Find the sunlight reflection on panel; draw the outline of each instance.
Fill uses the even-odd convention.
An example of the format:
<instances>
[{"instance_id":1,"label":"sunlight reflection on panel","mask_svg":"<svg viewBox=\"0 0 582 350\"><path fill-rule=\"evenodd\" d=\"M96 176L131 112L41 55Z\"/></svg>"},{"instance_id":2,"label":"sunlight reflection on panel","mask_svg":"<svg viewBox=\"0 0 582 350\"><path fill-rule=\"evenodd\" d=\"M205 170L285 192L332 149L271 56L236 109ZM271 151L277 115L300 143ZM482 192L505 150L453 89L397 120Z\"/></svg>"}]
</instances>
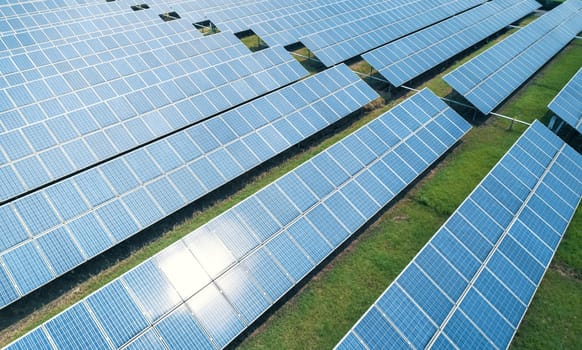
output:
<instances>
[{"instance_id":1,"label":"sunlight reflection on panel","mask_svg":"<svg viewBox=\"0 0 582 350\"><path fill-rule=\"evenodd\" d=\"M235 266L218 279L216 282L222 292L244 316L249 323L259 316L271 303L268 298L267 294L258 287L258 283L251 274L246 271L242 266Z\"/></svg>"},{"instance_id":2,"label":"sunlight reflection on panel","mask_svg":"<svg viewBox=\"0 0 582 350\"><path fill-rule=\"evenodd\" d=\"M212 340L218 344L220 348L224 347L232 338L242 330L244 326L240 319L238 314L217 288L213 285L210 285L198 293L190 300L186 303L196 317L208 332Z\"/></svg>"},{"instance_id":3,"label":"sunlight reflection on panel","mask_svg":"<svg viewBox=\"0 0 582 350\"><path fill-rule=\"evenodd\" d=\"M209 277L203 269L182 241L179 241L174 244L163 251L155 258L157 264L184 300L189 297L211 281Z\"/></svg>"},{"instance_id":4,"label":"sunlight reflection on panel","mask_svg":"<svg viewBox=\"0 0 582 350\"><path fill-rule=\"evenodd\" d=\"M216 235L209 231L207 227L203 227L192 234L185 238L184 241L200 262L209 275L215 278L230 265L235 262L235 258Z\"/></svg>"}]
</instances>

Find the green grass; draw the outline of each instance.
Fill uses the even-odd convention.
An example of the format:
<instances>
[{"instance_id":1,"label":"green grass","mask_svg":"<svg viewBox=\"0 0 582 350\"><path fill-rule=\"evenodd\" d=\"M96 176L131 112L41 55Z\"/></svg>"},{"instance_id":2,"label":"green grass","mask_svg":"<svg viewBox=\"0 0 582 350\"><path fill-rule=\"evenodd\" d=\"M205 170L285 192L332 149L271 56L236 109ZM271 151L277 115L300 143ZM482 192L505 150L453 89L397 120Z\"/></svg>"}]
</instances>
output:
<instances>
[{"instance_id":1,"label":"green grass","mask_svg":"<svg viewBox=\"0 0 582 350\"><path fill-rule=\"evenodd\" d=\"M314 59L314 57L311 51L302 45L301 47L295 49L291 51L294 55L295 59L297 59L310 74L315 74L322 71L326 69L325 65L318 61Z\"/></svg>"},{"instance_id":2,"label":"green grass","mask_svg":"<svg viewBox=\"0 0 582 350\"><path fill-rule=\"evenodd\" d=\"M582 282L582 256L581 252L582 234L582 206L579 206L577 211L570 225L569 229L563 239L555 257L554 262L557 265L565 269L576 276Z\"/></svg>"},{"instance_id":3,"label":"green grass","mask_svg":"<svg viewBox=\"0 0 582 350\"><path fill-rule=\"evenodd\" d=\"M566 277L551 268L544 278L512 344L512 349L518 350L535 349L580 349L582 345L581 335L582 331L582 281Z\"/></svg>"},{"instance_id":4,"label":"green grass","mask_svg":"<svg viewBox=\"0 0 582 350\"><path fill-rule=\"evenodd\" d=\"M513 131L509 131L503 128L493 126L476 128L465 137L459 151L450 155L447 161L432 178L429 185L423 186L413 195L414 200L423 205L434 210L440 214L450 216L459 204L474 188L477 184L486 174L486 170L492 168L506 151L512 145L520 133Z\"/></svg>"},{"instance_id":5,"label":"green grass","mask_svg":"<svg viewBox=\"0 0 582 350\"><path fill-rule=\"evenodd\" d=\"M253 52L259 51L268 47L264 41L258 36L255 34L251 34L239 38L244 45L246 46Z\"/></svg>"}]
</instances>

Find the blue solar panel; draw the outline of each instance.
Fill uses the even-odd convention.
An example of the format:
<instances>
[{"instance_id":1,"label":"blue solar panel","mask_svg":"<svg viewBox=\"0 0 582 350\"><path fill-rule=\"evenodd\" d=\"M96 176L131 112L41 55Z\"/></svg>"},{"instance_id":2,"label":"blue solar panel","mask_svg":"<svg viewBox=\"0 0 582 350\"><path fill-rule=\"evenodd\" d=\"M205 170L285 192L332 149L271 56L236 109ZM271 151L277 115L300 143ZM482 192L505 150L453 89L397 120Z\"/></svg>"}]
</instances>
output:
<instances>
[{"instance_id":1,"label":"blue solar panel","mask_svg":"<svg viewBox=\"0 0 582 350\"><path fill-rule=\"evenodd\" d=\"M6 90L14 102L6 105L8 114L27 117L34 113L35 120L23 120L18 124L4 126L5 132L0 134L0 146L6 153L8 160L0 165L7 181L0 186L1 202L93 165L188 126L241 103L293 82L307 74L306 70L281 47L272 48L253 54L231 32L210 36L153 50L160 59L144 58L148 41L134 43L134 55L108 59L114 72L119 64L130 62L129 71L108 80L90 81L83 87L62 94L55 92L42 101L38 98L28 99L19 104L19 98L29 90L36 91L30 84L34 81L46 79L39 75ZM168 53L190 44L192 53L175 59ZM28 108L46 104L60 106L55 109L30 112ZM186 41L181 32L171 37L157 38L158 42L175 38ZM116 83L127 85L122 91L113 91ZM107 90L109 94L98 96L99 88ZM78 143L87 148L87 152L79 152ZM257 84L252 88L246 82L256 79ZM64 98L72 99L76 103L65 105ZM33 67L29 72L39 72L42 67ZM10 55L0 60L11 60ZM245 92L235 90L237 86ZM64 123L53 123L54 119ZM6 119L0 114L0 121ZM143 63L138 65L133 59ZM56 77L63 73L55 72ZM20 71L12 74L20 75Z\"/></svg>"},{"instance_id":2,"label":"blue solar panel","mask_svg":"<svg viewBox=\"0 0 582 350\"><path fill-rule=\"evenodd\" d=\"M38 265L38 274L13 278L21 290L20 297L99 253L147 227L304 139L377 98L377 94L345 65L340 65L247 104L119 157L51 186L1 206L2 225L14 232L2 239L2 259L7 260L6 269L16 276L20 276L20 271ZM321 78L339 82L334 89L313 91L317 103L353 88L364 97L358 102L350 97L341 99L354 107L344 109L343 113L335 114L321 124L295 136L288 136L286 128L307 124L323 110L318 106L302 99L293 102L294 114L299 114L301 119L293 120L278 110L278 103L288 92L306 91L310 82ZM234 117L240 120L250 120L245 112L250 108L264 121L258 129L247 128L236 136L228 125ZM30 245L39 244L47 257L46 261L29 254L17 259L23 253L37 251ZM234 155L229 152L236 143L246 147ZM264 145L263 150L247 140L253 136ZM284 127L279 121L289 121ZM66 251L58 250L61 244ZM243 155L249 158L243 161Z\"/></svg>"},{"instance_id":3,"label":"blue solar panel","mask_svg":"<svg viewBox=\"0 0 582 350\"><path fill-rule=\"evenodd\" d=\"M221 348L225 346L303 278L328 255L400 192L405 185L370 208L360 203L372 200L373 196L358 185L363 176L376 177L374 164L381 164L386 170L392 167L387 156L394 153L399 144L406 144L418 131L427 129L427 125L439 125L445 120L462 135L470 129L470 125L427 89L404 101L400 106L406 109L428 105L433 111L422 116L423 124L419 123L394 145L387 146L365 165L358 160L368 159L364 155L372 151L363 144L352 148L360 138L375 132L371 123L361 128L325 151L158 254L77 305L89 304L88 300L102 295L114 285L132 289L133 303L144 305L144 316L133 320L135 325L145 318L170 348ZM313 186L321 186L317 179L326 179L337 167L326 168L327 162L317 161L323 157L343 167L347 158L357 162L358 169L351 169L355 177L344 177L344 182L317 190ZM377 124L388 125L390 120L416 117L396 108L375 119ZM143 328L143 332L131 340L144 347L150 338L154 347L159 340ZM302 188L308 203L302 210L293 203L296 188ZM423 169L418 169L411 180L418 176L447 150L450 146L440 152L434 153ZM122 298L106 297L108 309L124 302ZM241 245L234 247L235 240L253 242L243 251ZM130 335L129 324L118 331L118 338L123 340L121 330ZM69 344L79 344L82 340L68 339ZM399 176L397 168L387 176ZM160 300L150 303L156 294L160 294ZM331 152L341 146L346 152ZM378 186L385 186L380 178L376 180ZM119 290L122 295L127 291Z\"/></svg>"},{"instance_id":4,"label":"blue solar panel","mask_svg":"<svg viewBox=\"0 0 582 350\"><path fill-rule=\"evenodd\" d=\"M550 103L547 107L559 117L579 132L582 133L582 69L580 69L568 83Z\"/></svg>"},{"instance_id":5,"label":"blue solar panel","mask_svg":"<svg viewBox=\"0 0 582 350\"><path fill-rule=\"evenodd\" d=\"M343 348L356 342L369 348L391 344L383 338L385 334L397 333L417 348L507 348L511 341L574 213L582 197L582 157L536 120L521 137L383 294L336 347ZM524 194L519 169L533 172L534 181ZM512 213L509 220L502 220L498 212L502 209ZM550 155L539 157L543 152Z\"/></svg>"},{"instance_id":6,"label":"blue solar panel","mask_svg":"<svg viewBox=\"0 0 582 350\"><path fill-rule=\"evenodd\" d=\"M531 0L512 1L496 0L482 5L408 36L381 47L361 56L394 86L399 86L427 71L500 30L541 6L538 2Z\"/></svg>"},{"instance_id":7,"label":"blue solar panel","mask_svg":"<svg viewBox=\"0 0 582 350\"><path fill-rule=\"evenodd\" d=\"M435 3L429 0L422 0L413 2L392 2L387 6L372 10L368 10L368 15L364 21L360 18L353 18L328 29L315 32L301 38L301 42L316 55L319 60L326 66L331 66L358 55L442 20L480 4L485 1L479 0L462 1L454 0L449 0L443 3Z\"/></svg>"},{"instance_id":8,"label":"blue solar panel","mask_svg":"<svg viewBox=\"0 0 582 350\"><path fill-rule=\"evenodd\" d=\"M444 80L479 109L482 113L487 114L495 108L566 45L582 30L582 0L569 0L554 9L499 43L445 76Z\"/></svg>"}]
</instances>

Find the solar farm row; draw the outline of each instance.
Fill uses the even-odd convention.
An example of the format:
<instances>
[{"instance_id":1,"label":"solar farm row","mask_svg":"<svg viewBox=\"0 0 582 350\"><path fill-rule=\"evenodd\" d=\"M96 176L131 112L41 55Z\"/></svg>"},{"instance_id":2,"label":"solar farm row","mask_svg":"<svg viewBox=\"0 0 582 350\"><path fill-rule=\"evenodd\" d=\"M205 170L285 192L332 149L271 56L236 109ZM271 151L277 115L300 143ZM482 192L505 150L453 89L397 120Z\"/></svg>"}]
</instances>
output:
<instances>
[{"instance_id":1,"label":"solar farm row","mask_svg":"<svg viewBox=\"0 0 582 350\"><path fill-rule=\"evenodd\" d=\"M223 114L148 145L0 207L0 249L0 264L1 307L8 304L120 242L285 150L360 108L379 96L343 64L318 74Z\"/></svg>"},{"instance_id":2,"label":"solar farm row","mask_svg":"<svg viewBox=\"0 0 582 350\"><path fill-rule=\"evenodd\" d=\"M393 348L507 349L520 323L582 197L582 157L537 120L520 138L412 261L356 324L338 345L337 349L374 349L390 343Z\"/></svg>"},{"instance_id":3,"label":"solar farm row","mask_svg":"<svg viewBox=\"0 0 582 350\"><path fill-rule=\"evenodd\" d=\"M582 67L568 83L550 103L547 107L568 124L582 134Z\"/></svg>"},{"instance_id":4,"label":"solar farm row","mask_svg":"<svg viewBox=\"0 0 582 350\"><path fill-rule=\"evenodd\" d=\"M468 100L484 114L488 114L510 95L529 78L572 40L582 29L582 0L568 0L504 40L445 76L444 80Z\"/></svg>"},{"instance_id":5,"label":"solar farm row","mask_svg":"<svg viewBox=\"0 0 582 350\"><path fill-rule=\"evenodd\" d=\"M519 1L507 0L494 0L398 40L362 55L363 58L394 86L399 86L429 70L441 63L467 49L528 14L541 6L536 0L523 0Z\"/></svg>"},{"instance_id":6,"label":"solar farm row","mask_svg":"<svg viewBox=\"0 0 582 350\"><path fill-rule=\"evenodd\" d=\"M38 349L67 348L101 349L106 348L149 349L160 348L223 348L280 298L457 142L470 128L469 124L427 89L423 90L239 204L54 318L11 345L10 350L31 346Z\"/></svg>"}]
</instances>

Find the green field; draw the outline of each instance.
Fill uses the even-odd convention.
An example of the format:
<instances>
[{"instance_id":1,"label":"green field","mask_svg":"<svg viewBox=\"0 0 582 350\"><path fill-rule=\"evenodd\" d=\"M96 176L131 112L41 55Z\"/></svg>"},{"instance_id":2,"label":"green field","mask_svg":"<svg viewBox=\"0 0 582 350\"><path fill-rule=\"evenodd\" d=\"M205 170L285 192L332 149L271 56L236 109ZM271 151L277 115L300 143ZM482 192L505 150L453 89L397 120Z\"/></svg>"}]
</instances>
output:
<instances>
[{"instance_id":1,"label":"green field","mask_svg":"<svg viewBox=\"0 0 582 350\"><path fill-rule=\"evenodd\" d=\"M520 135L525 128L517 125L509 131L507 121L490 118L472 130L452 152L399 200L383 212L340 252L330 259L298 290L284 303L263 318L257 328L237 345L244 349L324 349L334 346L361 315L405 266ZM4 311L0 336L1 347L47 320L234 205L385 111L406 96L401 96L361 116L355 117L344 125L322 134L320 139L304 144L258 170L232 186L235 190L226 190L204 199L202 204L182 211L185 221L171 228L161 228L144 242L141 234L91 262L67 280L60 279ZM579 209L519 331L512 347L518 349L581 348L582 320L582 210ZM527 122L546 115L548 103L578 69L582 58L582 43L579 39L562 52L501 108L499 112ZM447 70L415 83L416 88L427 86L441 96L451 96L451 89L440 79L444 74L492 44L493 42L450 64ZM368 72L369 68L361 63L353 67Z\"/></svg>"}]
</instances>

